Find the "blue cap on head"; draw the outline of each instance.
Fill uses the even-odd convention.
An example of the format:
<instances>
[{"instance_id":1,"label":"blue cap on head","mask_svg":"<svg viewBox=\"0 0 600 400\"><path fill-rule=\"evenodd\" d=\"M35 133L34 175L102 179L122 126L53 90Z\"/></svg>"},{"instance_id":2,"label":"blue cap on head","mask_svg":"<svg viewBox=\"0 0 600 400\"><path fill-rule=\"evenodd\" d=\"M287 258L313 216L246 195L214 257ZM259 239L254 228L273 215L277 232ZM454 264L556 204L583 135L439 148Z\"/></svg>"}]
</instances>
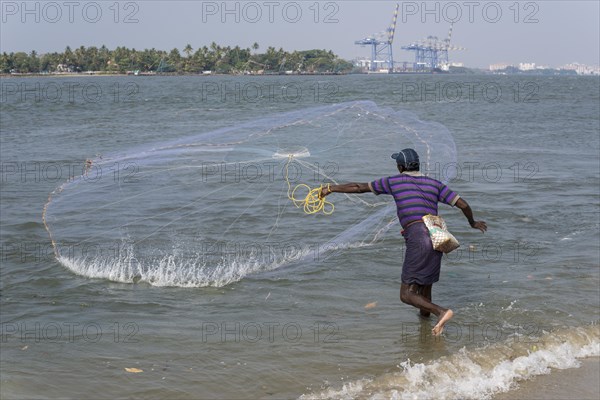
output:
<instances>
[{"instance_id":1,"label":"blue cap on head","mask_svg":"<svg viewBox=\"0 0 600 400\"><path fill-rule=\"evenodd\" d=\"M405 167L414 166L414 164L419 164L419 159L418 155L414 149L409 148L402 150L398 153L394 153L391 157L396 160L397 164Z\"/></svg>"}]
</instances>

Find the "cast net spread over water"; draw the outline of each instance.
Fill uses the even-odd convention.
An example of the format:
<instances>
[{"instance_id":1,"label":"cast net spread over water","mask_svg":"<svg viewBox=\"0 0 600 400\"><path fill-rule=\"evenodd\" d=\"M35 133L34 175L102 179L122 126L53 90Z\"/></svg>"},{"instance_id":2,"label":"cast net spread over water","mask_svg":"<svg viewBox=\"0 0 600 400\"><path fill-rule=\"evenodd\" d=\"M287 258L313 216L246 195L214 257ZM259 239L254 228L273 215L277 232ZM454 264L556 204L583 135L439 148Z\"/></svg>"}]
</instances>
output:
<instances>
[{"instance_id":1,"label":"cast net spread over water","mask_svg":"<svg viewBox=\"0 0 600 400\"><path fill-rule=\"evenodd\" d=\"M52 193L44 209L44 218L58 261L77 274L123 282L144 282L160 286L222 286L241 279L246 275L300 262L320 262L335 252L375 242L396 222L393 200L384 196L335 194L326 198L335 204L335 213L329 216L321 214L307 215L288 199L288 181L292 188L301 183L314 187L327 183L364 182L397 173L391 154L405 147L415 148L420 156L423 172L442 181L451 179L452 168L444 168L456 162L456 151L452 135L441 124L420 121L412 113L380 108L374 102L362 101L323 106L281 114L168 142L156 144L88 161L86 173L63 184ZM294 197L307 195L299 187Z\"/></svg>"}]
</instances>

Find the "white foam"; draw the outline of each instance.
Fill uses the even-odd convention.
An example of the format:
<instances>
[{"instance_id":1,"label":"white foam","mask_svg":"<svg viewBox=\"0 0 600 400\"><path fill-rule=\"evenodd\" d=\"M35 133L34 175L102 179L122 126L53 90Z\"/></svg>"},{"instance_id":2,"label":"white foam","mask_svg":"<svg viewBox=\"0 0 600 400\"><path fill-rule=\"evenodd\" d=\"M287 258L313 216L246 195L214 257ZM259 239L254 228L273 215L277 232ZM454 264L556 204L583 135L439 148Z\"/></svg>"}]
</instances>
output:
<instances>
[{"instance_id":1,"label":"white foam","mask_svg":"<svg viewBox=\"0 0 600 400\"><path fill-rule=\"evenodd\" d=\"M76 274L91 278L97 278L126 283L141 282L147 283L153 286L204 287L208 286L221 287L239 281L248 275L262 271L271 271L291 262L298 261L311 253L311 248L290 248L283 257L273 258L273 262L265 263L263 258L255 257L251 254L232 256L208 262L202 253L194 256L181 257L176 254L172 254L152 259L145 258L140 262L131 248L123 248L118 258L89 257L85 258L71 258L64 256L59 256L58 261Z\"/></svg>"},{"instance_id":2,"label":"white foam","mask_svg":"<svg viewBox=\"0 0 600 400\"><path fill-rule=\"evenodd\" d=\"M409 360L400 364L404 371L385 375L372 379L362 379L345 384L341 389L331 388L319 393L302 395L300 399L340 399L359 398L382 399L489 399L495 394L516 388L520 380L528 379L534 376L551 373L551 368L562 369L580 367L579 357L600 356L600 328L596 326L583 328L573 328L545 334L535 345L509 342L483 349L471 350L462 349L456 354L427 363L413 363Z\"/></svg>"}]
</instances>

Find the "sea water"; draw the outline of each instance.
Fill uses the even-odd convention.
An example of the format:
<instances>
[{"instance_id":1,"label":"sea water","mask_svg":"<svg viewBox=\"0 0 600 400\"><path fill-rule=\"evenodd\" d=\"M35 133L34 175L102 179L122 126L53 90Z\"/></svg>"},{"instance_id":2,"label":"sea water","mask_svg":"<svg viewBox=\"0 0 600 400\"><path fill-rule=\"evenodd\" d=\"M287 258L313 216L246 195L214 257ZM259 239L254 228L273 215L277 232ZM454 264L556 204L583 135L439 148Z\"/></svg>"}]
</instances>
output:
<instances>
[{"instance_id":1,"label":"sea water","mask_svg":"<svg viewBox=\"0 0 600 400\"><path fill-rule=\"evenodd\" d=\"M600 354L598 322L600 249L599 244L600 111L599 78L471 75L353 75L345 76L185 77L85 77L2 79L0 154L2 159L1 200L1 395L6 398L61 397L230 398L481 398L514 388L518 381L557 368L577 367L578 358ZM371 100L381 107L411 111L422 120L441 123L452 133L457 149L457 164L436 166L429 174L457 173L449 186L471 204L477 218L488 222L487 234L470 229L460 211L441 205L440 210L462 247L443 258L440 282L434 285L433 300L456 313L442 338L429 335L435 320L420 320L415 309L399 302L399 286L404 247L399 225L390 218L387 235L368 243L342 245L323 253L314 250L300 261L266 271L256 268L226 280L184 287L167 284L184 272L181 264L165 264L160 276L149 282L134 276L97 276L87 273L103 266L76 266L57 259L41 216L50 193L85 170L85 161L154 143L171 142L272 115L355 100ZM374 179L358 148L347 155L356 165L335 172L337 182ZM298 231L307 236L317 220L333 227L361 217L345 214L342 197L327 198L342 204L331 216L308 216ZM103 170L102 178L124 183L145 173L136 162ZM242 256L250 254L242 245L235 246L235 230L231 231L227 252ZM104 228L99 225L77 227L82 242ZM145 200L142 196L120 205L135 214ZM274 202L264 221L271 226L281 204ZM202 245L195 237L186 237L181 246ZM376 202L389 200L364 193L360 199ZM382 154L398 152L397 144L389 142ZM364 136L381 133L376 122ZM114 232L115 241L123 240L124 231ZM266 229L256 217L256 232ZM229 209L209 210L217 217ZM316 128L315 135L334 135ZM388 175L396 173L391 158ZM165 224L178 217L167 214Z\"/></svg>"}]
</instances>

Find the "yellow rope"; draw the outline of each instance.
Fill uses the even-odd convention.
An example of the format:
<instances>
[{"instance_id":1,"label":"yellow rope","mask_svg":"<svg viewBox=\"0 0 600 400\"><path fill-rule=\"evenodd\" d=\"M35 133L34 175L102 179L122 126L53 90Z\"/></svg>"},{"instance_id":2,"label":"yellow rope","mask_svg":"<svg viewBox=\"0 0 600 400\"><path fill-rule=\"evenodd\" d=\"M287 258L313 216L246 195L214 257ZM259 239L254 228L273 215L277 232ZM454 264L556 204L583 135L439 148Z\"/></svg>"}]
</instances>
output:
<instances>
[{"instance_id":1,"label":"yellow rope","mask_svg":"<svg viewBox=\"0 0 600 400\"><path fill-rule=\"evenodd\" d=\"M298 208L302 208L306 214L315 214L321 212L326 215L331 215L334 210L334 205L330 202L325 200L325 198L320 196L323 185L321 185L317 188L311 189L307 184L299 184L292 190L288 175L288 168L294 156L290 155L285 167L285 177L288 187L288 197L294 204ZM295 193L297 189L302 187L307 189L308 193L304 199L299 199L295 198ZM327 184L327 188L331 193L330 184ZM331 207L328 211L325 207L326 205Z\"/></svg>"}]
</instances>

